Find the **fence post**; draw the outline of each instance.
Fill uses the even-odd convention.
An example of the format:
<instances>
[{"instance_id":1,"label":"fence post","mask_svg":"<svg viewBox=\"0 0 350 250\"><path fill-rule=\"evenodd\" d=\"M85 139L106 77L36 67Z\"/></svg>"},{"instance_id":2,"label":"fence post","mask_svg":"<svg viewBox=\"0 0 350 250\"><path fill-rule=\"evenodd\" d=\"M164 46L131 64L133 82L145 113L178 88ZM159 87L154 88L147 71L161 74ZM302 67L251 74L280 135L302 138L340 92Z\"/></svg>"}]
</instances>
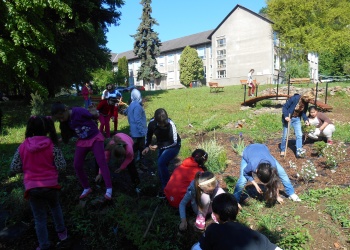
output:
<instances>
[{"instance_id":1,"label":"fence post","mask_svg":"<svg viewBox=\"0 0 350 250\"><path fill-rule=\"evenodd\" d=\"M288 82L288 92L287 93L289 97L290 87L290 75L289 73Z\"/></svg>"},{"instance_id":2,"label":"fence post","mask_svg":"<svg viewBox=\"0 0 350 250\"><path fill-rule=\"evenodd\" d=\"M325 104L327 104L328 90L328 82L326 82L326 88L325 92L326 90L325 97Z\"/></svg>"},{"instance_id":3,"label":"fence post","mask_svg":"<svg viewBox=\"0 0 350 250\"><path fill-rule=\"evenodd\" d=\"M317 102L318 88L318 82L316 82L316 91L315 98L314 103L315 101L315 106L317 109Z\"/></svg>"},{"instance_id":4,"label":"fence post","mask_svg":"<svg viewBox=\"0 0 350 250\"><path fill-rule=\"evenodd\" d=\"M247 84L245 84L244 87L244 103L245 105L246 97L246 88Z\"/></svg>"}]
</instances>

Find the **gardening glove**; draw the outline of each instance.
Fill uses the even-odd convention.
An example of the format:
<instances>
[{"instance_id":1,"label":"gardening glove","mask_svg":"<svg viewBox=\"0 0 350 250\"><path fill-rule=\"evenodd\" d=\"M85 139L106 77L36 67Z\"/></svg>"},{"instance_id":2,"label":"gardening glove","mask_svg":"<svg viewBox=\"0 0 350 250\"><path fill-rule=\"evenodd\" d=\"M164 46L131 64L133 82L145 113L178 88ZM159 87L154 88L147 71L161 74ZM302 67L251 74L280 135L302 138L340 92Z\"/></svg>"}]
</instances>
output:
<instances>
[{"instance_id":1,"label":"gardening glove","mask_svg":"<svg viewBox=\"0 0 350 250\"><path fill-rule=\"evenodd\" d=\"M314 134L314 135L319 136L321 132L319 128L316 128Z\"/></svg>"}]
</instances>

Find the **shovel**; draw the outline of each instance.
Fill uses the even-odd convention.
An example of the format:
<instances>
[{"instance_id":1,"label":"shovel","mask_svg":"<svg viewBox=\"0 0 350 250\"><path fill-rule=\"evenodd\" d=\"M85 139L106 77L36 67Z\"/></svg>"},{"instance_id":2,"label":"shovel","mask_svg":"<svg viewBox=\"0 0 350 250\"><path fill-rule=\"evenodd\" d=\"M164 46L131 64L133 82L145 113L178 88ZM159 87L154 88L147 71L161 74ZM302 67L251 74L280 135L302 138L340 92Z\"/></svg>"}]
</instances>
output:
<instances>
[{"instance_id":1,"label":"shovel","mask_svg":"<svg viewBox=\"0 0 350 250\"><path fill-rule=\"evenodd\" d=\"M289 114L288 118L289 116L289 118L287 130L286 143L285 150L284 159L286 156L288 146L288 142L290 130L290 122L291 124L290 119L291 115Z\"/></svg>"}]
</instances>

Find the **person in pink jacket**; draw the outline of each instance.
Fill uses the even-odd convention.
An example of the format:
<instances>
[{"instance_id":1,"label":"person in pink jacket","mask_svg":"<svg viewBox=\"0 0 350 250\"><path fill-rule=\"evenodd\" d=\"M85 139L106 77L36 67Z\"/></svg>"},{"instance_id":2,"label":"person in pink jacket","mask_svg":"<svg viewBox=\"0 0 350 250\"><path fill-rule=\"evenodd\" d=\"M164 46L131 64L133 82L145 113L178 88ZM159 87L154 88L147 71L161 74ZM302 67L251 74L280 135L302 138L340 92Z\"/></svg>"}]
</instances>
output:
<instances>
[{"instance_id":1,"label":"person in pink jacket","mask_svg":"<svg viewBox=\"0 0 350 250\"><path fill-rule=\"evenodd\" d=\"M50 208L58 238L62 241L67 239L67 233L59 200L59 191L61 187L58 182L58 170L66 168L66 162L60 149L56 146L58 141L54 123L50 117L38 116L33 116L28 120L24 142L18 148L14 156L10 167L12 173L23 172L24 176L25 198L28 199L34 216L36 233L39 243L38 249L49 249L51 244L49 240L47 226L47 206Z\"/></svg>"},{"instance_id":2,"label":"person in pink jacket","mask_svg":"<svg viewBox=\"0 0 350 250\"><path fill-rule=\"evenodd\" d=\"M116 133L112 138L105 141L105 157L111 171L115 173L119 173L123 170L127 169L133 184L138 185L140 182L137 170L135 164L133 146L133 139L126 134L122 133ZM100 171L94 180L98 182L101 178Z\"/></svg>"}]
</instances>

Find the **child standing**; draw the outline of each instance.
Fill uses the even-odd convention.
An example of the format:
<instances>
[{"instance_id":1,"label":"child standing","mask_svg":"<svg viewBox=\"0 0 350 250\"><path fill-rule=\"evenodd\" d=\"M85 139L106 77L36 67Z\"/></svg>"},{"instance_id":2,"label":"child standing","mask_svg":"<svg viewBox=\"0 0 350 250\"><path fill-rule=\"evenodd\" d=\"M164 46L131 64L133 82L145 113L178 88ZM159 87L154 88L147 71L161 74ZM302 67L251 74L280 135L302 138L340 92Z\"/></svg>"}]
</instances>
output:
<instances>
[{"instance_id":1,"label":"child standing","mask_svg":"<svg viewBox=\"0 0 350 250\"><path fill-rule=\"evenodd\" d=\"M131 102L128 108L123 112L127 116L130 128L130 134L134 143L133 150L134 148L135 158L139 155L141 163L142 155L142 151L145 147L145 138L147 130L147 126L146 117L145 111L142 105L142 100L140 91L134 88L131 93Z\"/></svg>"},{"instance_id":2,"label":"child standing","mask_svg":"<svg viewBox=\"0 0 350 250\"><path fill-rule=\"evenodd\" d=\"M216 249L225 250L235 249L248 250L281 250L281 249L269 241L267 237L262 234L236 222L235 223L236 217L239 211L238 204L234 197L230 194L224 193L215 197L212 204L213 213L217 219L219 223L213 223L209 225L205 233L201 238L198 245L197 243L191 250L212 250Z\"/></svg>"},{"instance_id":3,"label":"child standing","mask_svg":"<svg viewBox=\"0 0 350 250\"><path fill-rule=\"evenodd\" d=\"M92 104L91 99L91 95L93 92L91 87L89 83L90 82L86 82L82 89L82 95L84 99L84 104L86 109L88 109L88 107Z\"/></svg>"},{"instance_id":4,"label":"child standing","mask_svg":"<svg viewBox=\"0 0 350 250\"><path fill-rule=\"evenodd\" d=\"M14 156L10 167L12 172L23 172L24 176L25 198L28 199L34 216L36 233L39 243L38 249L50 249L50 242L48 238L47 221L47 215L46 206L50 208L58 237L62 241L67 239L67 230L65 226L62 212L59 200L59 193L60 187L58 183L58 170L65 169L66 163L61 151L57 146L58 141L56 131L51 117L37 116L33 116L28 120L24 142L18 148Z\"/></svg>"},{"instance_id":5,"label":"child standing","mask_svg":"<svg viewBox=\"0 0 350 250\"><path fill-rule=\"evenodd\" d=\"M118 168L113 173L119 173L127 168L131 179L134 185L139 185L140 181L136 168L134 159L133 142L131 137L123 133L116 133L111 139L106 141L105 152L105 157L108 164L113 169ZM95 180L99 181L102 175L99 173Z\"/></svg>"},{"instance_id":6,"label":"child standing","mask_svg":"<svg viewBox=\"0 0 350 250\"><path fill-rule=\"evenodd\" d=\"M103 135L104 130L105 132L106 138L110 138L110 118L114 115L115 103L117 102L116 98L109 97L111 98L101 100L98 105L96 109L99 111L100 131Z\"/></svg>"},{"instance_id":7,"label":"child standing","mask_svg":"<svg viewBox=\"0 0 350 250\"><path fill-rule=\"evenodd\" d=\"M247 85L248 83L248 96L254 96L255 90L255 86L253 81L253 77L252 76L254 72L254 69L251 69L248 74Z\"/></svg>"},{"instance_id":8,"label":"child standing","mask_svg":"<svg viewBox=\"0 0 350 250\"><path fill-rule=\"evenodd\" d=\"M112 196L112 184L109 171L104 154L104 137L100 132L96 124L93 119L97 119L97 113L95 117L87 110L83 108L77 107L69 109L63 104L59 102L52 104L51 113L55 118L56 120L60 121L60 127L63 141L67 144L71 137L76 136L78 137L76 144L74 159L74 166L76 174L84 190L78 199L82 199L88 196L93 191L90 187L87 175L84 170L84 160L88 152L92 151L101 170L106 187L105 199L111 200Z\"/></svg>"},{"instance_id":9,"label":"child standing","mask_svg":"<svg viewBox=\"0 0 350 250\"><path fill-rule=\"evenodd\" d=\"M177 132L175 124L168 116L166 111L162 108L155 110L154 118L151 119L148 126L146 141L145 145L146 147L142 152L143 155L147 154L149 150L156 150L158 147L158 173L162 186L162 190L159 195L160 199L165 197L163 191L169 179L169 173L168 166L173 159L178 155L181 145L181 140ZM155 145L151 145L153 135L155 135L157 141Z\"/></svg>"},{"instance_id":10,"label":"child standing","mask_svg":"<svg viewBox=\"0 0 350 250\"><path fill-rule=\"evenodd\" d=\"M291 200L296 201L300 201L300 198L295 194L294 189L287 174L283 168L277 160L270 154L269 150L266 145L262 144L251 144L244 149L241 164L240 172L240 176L236 184L233 194L239 204L240 200L240 197L243 190L247 181L251 181L258 193L263 193L259 186L255 181L253 177L253 173L256 173L260 181L266 184L265 199L269 202L274 202L276 199L280 204L284 200L279 196L278 189L279 179L281 179L282 183L285 188L285 191Z\"/></svg>"},{"instance_id":11,"label":"child standing","mask_svg":"<svg viewBox=\"0 0 350 250\"><path fill-rule=\"evenodd\" d=\"M177 208L186 193L186 191L192 180L194 179L197 172L204 172L205 168L204 165L208 158L208 154L202 149L196 149L191 156L185 159L180 166L176 167L171 176L164 190L165 195L170 205Z\"/></svg>"},{"instance_id":12,"label":"child standing","mask_svg":"<svg viewBox=\"0 0 350 250\"><path fill-rule=\"evenodd\" d=\"M180 230L184 230L187 228L186 211L186 205L190 200L193 211L197 214L195 225L199 230L205 230L205 221L207 214L211 213L211 203L214 197L220 194L226 192L221 188L220 188L217 180L213 173L209 172L198 172L195 177L195 178L190 184L187 189L187 191L179 206L179 209L181 221L179 228ZM213 220L217 220L212 216Z\"/></svg>"}]
</instances>

